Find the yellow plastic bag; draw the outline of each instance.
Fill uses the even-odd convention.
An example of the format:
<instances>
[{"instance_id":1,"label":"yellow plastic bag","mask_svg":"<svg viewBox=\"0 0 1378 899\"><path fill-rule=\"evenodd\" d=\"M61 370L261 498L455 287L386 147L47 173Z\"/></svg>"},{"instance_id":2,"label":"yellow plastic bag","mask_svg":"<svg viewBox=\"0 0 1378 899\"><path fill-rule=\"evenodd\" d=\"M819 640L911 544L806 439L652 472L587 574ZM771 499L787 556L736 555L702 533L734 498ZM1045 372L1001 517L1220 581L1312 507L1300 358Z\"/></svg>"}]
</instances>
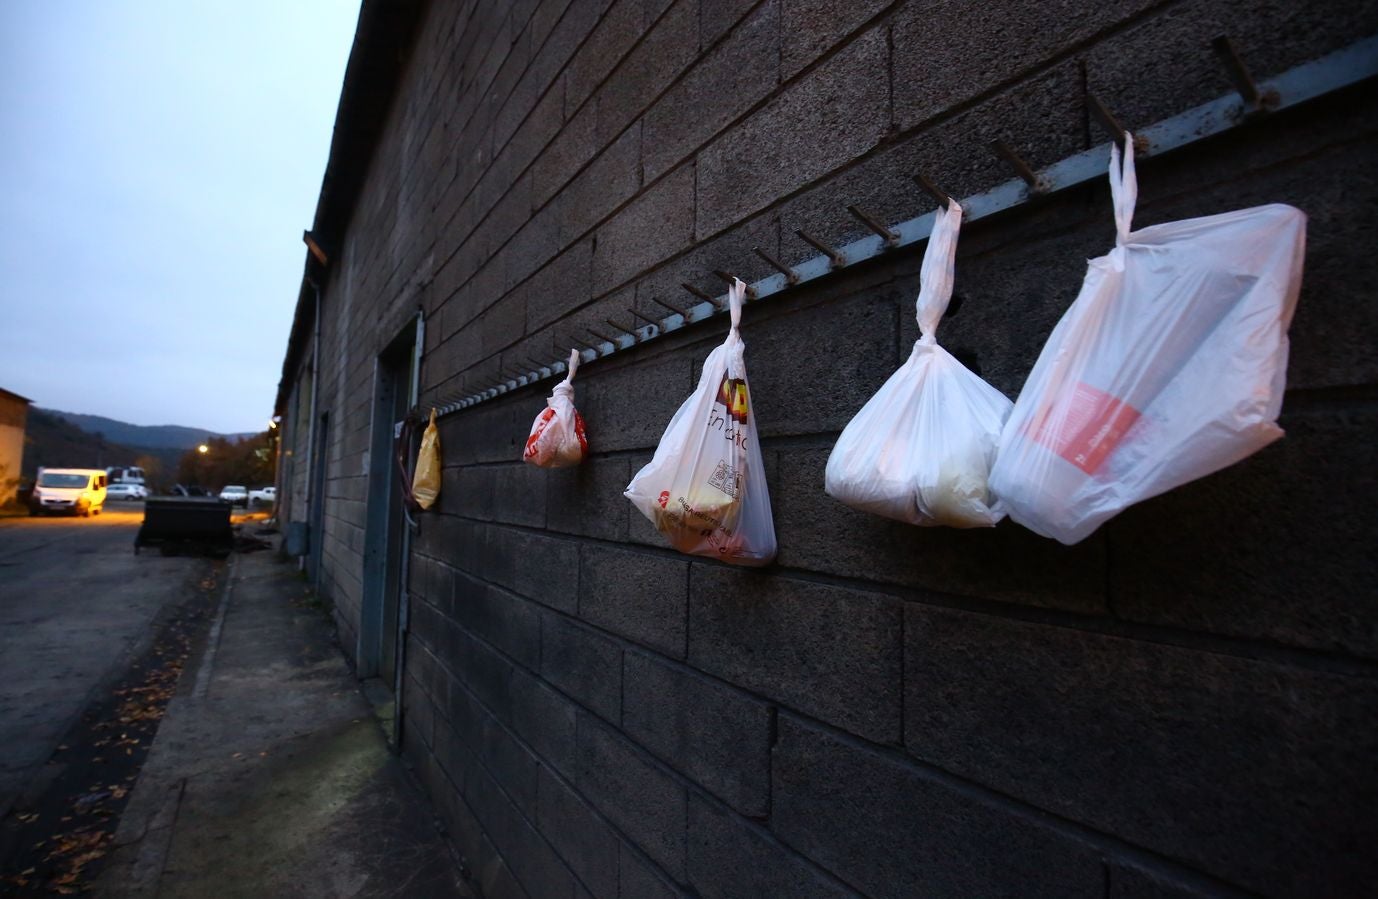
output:
<instances>
[{"instance_id":1,"label":"yellow plastic bag","mask_svg":"<svg viewBox=\"0 0 1378 899\"><path fill-rule=\"evenodd\" d=\"M432 408L429 422L423 434L413 480L412 493L418 505L423 509L429 509L438 497L441 485L441 459L435 408Z\"/></svg>"}]
</instances>

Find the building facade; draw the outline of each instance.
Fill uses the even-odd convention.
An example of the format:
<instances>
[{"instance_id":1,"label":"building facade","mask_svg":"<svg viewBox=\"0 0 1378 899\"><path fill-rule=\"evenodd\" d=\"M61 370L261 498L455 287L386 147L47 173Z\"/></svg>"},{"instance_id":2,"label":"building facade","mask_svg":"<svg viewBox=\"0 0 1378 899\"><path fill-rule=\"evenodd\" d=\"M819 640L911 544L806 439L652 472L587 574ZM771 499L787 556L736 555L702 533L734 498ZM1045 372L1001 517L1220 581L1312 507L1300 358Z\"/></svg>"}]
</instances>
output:
<instances>
[{"instance_id":1,"label":"building facade","mask_svg":"<svg viewBox=\"0 0 1378 899\"><path fill-rule=\"evenodd\" d=\"M0 388L0 507L10 504L16 499L23 458L28 408L31 403L29 399Z\"/></svg>"},{"instance_id":2,"label":"building facade","mask_svg":"<svg viewBox=\"0 0 1378 899\"><path fill-rule=\"evenodd\" d=\"M1378 4L1239 0L958 4L817 0L526 0L508 3L363 3L275 410L282 418L279 516L305 533L303 556L360 674L399 688L400 749L417 767L483 896L1034 896L1361 895L1378 877L1378 720L1378 515L1377 256L1378 94L1361 70L1378 28ZM1134 507L1071 548L1008 523L974 531L912 527L849 510L823 492L823 467L840 430L910 352L922 243L884 251L746 306L742 331L780 550L775 565L750 571L675 553L622 495L728 328L721 314L626 348L626 332L666 318L725 290L718 270L761 284L778 271L754 250L802 270L820 255L799 232L836 249L873 233L849 205L886 224L918 217L935 203L911 178L920 172L953 197L975 197L1019 176L997 139L1037 173L1107 142L1092 98L1136 132L1249 87L1211 45L1226 33L1252 76L1339 79L1304 104L1266 94L1207 140L1180 128L1181 148L1139 159L1138 225L1281 201L1310 216L1304 284L1294 324L1282 440L1237 465ZM943 344L1013 399L1086 270L1115 241L1109 191L1102 179L1033 193L964 226ZM574 387L592 452L579 468L548 472L521 463L522 445L555 380L521 376L567 355L572 344L587 350ZM443 490L433 510L406 514L396 496L395 434L406 411L485 397L440 418Z\"/></svg>"}]
</instances>

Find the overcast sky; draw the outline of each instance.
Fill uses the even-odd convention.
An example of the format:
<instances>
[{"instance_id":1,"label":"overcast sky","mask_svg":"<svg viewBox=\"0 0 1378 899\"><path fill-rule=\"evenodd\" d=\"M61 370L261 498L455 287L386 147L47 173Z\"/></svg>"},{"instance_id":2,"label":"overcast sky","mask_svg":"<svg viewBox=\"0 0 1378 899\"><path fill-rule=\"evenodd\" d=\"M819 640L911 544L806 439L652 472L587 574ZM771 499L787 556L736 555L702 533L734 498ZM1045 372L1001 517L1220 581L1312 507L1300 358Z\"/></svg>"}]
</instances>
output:
<instances>
[{"instance_id":1,"label":"overcast sky","mask_svg":"<svg viewBox=\"0 0 1378 899\"><path fill-rule=\"evenodd\" d=\"M100 415L140 424L178 424L224 432L263 430L270 415L305 257L301 232L311 226L359 0L0 0L0 385L48 408Z\"/></svg>"}]
</instances>

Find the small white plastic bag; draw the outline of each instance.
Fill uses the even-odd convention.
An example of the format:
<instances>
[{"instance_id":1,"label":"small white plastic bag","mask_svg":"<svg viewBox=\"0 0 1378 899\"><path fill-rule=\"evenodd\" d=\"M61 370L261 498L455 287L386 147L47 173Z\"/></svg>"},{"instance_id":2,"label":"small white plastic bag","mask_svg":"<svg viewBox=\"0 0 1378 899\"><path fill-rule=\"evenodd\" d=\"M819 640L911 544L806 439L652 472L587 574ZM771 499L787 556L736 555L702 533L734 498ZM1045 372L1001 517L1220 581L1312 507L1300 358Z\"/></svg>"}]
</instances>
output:
<instances>
[{"instance_id":1,"label":"small white plastic bag","mask_svg":"<svg viewBox=\"0 0 1378 899\"><path fill-rule=\"evenodd\" d=\"M987 480L1002 428L1013 404L936 343L935 332L951 298L954 276L954 258L963 209L954 201L938 211L923 261L917 315L921 335L908 358L846 426L829 458L824 478L827 493L854 508L917 525L963 527L992 526L1005 516L1003 507L990 496Z\"/></svg>"},{"instance_id":2,"label":"small white plastic bag","mask_svg":"<svg viewBox=\"0 0 1378 899\"><path fill-rule=\"evenodd\" d=\"M536 417L523 451L523 460L538 467L551 468L570 467L581 463L588 450L584 420L574 407L572 382L580 360L579 350L571 350L566 378L554 387L552 394L547 400L547 408Z\"/></svg>"},{"instance_id":3,"label":"small white plastic bag","mask_svg":"<svg viewBox=\"0 0 1378 899\"><path fill-rule=\"evenodd\" d=\"M696 391L682 404L667 426L651 462L635 475L624 494L680 552L751 566L766 565L774 559L777 543L744 361L744 344L737 332L746 284L736 279L729 291L731 327L727 340L707 357Z\"/></svg>"},{"instance_id":4,"label":"small white plastic bag","mask_svg":"<svg viewBox=\"0 0 1378 899\"><path fill-rule=\"evenodd\" d=\"M1305 214L1290 206L1275 204L1129 231L1137 195L1132 136L1126 135L1123 168L1117 148L1111 151L1110 177L1118 240L1110 254L1090 261L1081 291L1051 335L1025 385L1005 429L991 483L1014 520L1043 535L1073 545L1128 506L1235 463L1282 436L1276 421L1283 398L1288 350L1287 332L1300 289L1305 242Z\"/></svg>"}]
</instances>

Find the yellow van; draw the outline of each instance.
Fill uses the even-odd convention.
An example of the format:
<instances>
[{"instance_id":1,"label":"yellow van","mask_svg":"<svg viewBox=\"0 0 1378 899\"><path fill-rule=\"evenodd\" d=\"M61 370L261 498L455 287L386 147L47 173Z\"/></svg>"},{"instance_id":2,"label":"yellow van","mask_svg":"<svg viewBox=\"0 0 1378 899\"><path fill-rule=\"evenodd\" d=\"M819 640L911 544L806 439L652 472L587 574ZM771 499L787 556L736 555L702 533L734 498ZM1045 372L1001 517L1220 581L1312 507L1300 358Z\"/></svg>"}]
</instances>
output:
<instances>
[{"instance_id":1,"label":"yellow van","mask_svg":"<svg viewBox=\"0 0 1378 899\"><path fill-rule=\"evenodd\" d=\"M31 515L65 512L86 516L101 513L106 499L108 478L106 471L91 469L41 468L38 473L29 503Z\"/></svg>"}]
</instances>

